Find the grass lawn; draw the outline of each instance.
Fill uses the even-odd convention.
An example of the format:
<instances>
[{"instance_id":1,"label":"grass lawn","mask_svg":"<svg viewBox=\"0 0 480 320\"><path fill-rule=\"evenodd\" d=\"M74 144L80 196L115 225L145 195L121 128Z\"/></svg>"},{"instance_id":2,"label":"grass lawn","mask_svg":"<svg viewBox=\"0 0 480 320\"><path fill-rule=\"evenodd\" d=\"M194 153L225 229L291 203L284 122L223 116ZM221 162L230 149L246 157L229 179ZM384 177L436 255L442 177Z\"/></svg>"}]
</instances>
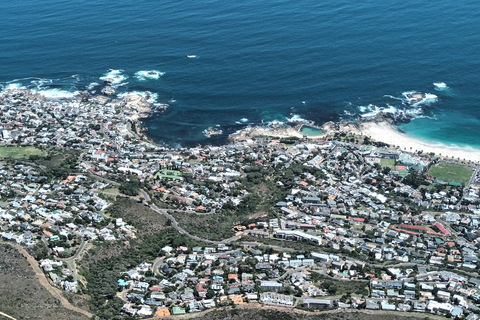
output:
<instances>
[{"instance_id":1,"label":"grass lawn","mask_svg":"<svg viewBox=\"0 0 480 320\"><path fill-rule=\"evenodd\" d=\"M108 189L100 190L99 192L107 194L118 195L121 193L119 192L118 188L106 188Z\"/></svg>"},{"instance_id":2,"label":"grass lawn","mask_svg":"<svg viewBox=\"0 0 480 320\"><path fill-rule=\"evenodd\" d=\"M321 274L317 272L311 272L311 277L314 283L316 283L319 287L323 289L327 292L329 296L335 295L336 296L341 296L345 294L361 295L368 296L370 292L369 289L369 281L356 281L354 280L344 281L326 276Z\"/></svg>"},{"instance_id":3,"label":"grass lawn","mask_svg":"<svg viewBox=\"0 0 480 320\"><path fill-rule=\"evenodd\" d=\"M429 175L441 180L458 182L464 184L468 183L473 173L473 169L469 167L455 164L445 163L442 162L432 166L428 172L428 176Z\"/></svg>"},{"instance_id":4,"label":"grass lawn","mask_svg":"<svg viewBox=\"0 0 480 320\"><path fill-rule=\"evenodd\" d=\"M174 170L170 170L165 169L161 170L155 174L155 178L160 178L177 179L181 179L181 175L182 176L181 172Z\"/></svg>"},{"instance_id":5,"label":"grass lawn","mask_svg":"<svg viewBox=\"0 0 480 320\"><path fill-rule=\"evenodd\" d=\"M200 215L196 215L195 213L179 212L175 212L174 216L180 226L192 234L210 240L221 240L236 235L232 228L234 225L238 223L238 216L234 215L228 215L217 213L218 214Z\"/></svg>"},{"instance_id":6,"label":"grass lawn","mask_svg":"<svg viewBox=\"0 0 480 320\"><path fill-rule=\"evenodd\" d=\"M382 158L380 161L381 166L386 167L388 167L392 169L393 170L395 170L395 160L393 159L387 159Z\"/></svg>"},{"instance_id":7,"label":"grass lawn","mask_svg":"<svg viewBox=\"0 0 480 320\"><path fill-rule=\"evenodd\" d=\"M1 147L0 150L0 158L9 158L20 159L27 158L31 155L45 156L46 152L39 149L31 146L26 146L28 147Z\"/></svg>"}]
</instances>

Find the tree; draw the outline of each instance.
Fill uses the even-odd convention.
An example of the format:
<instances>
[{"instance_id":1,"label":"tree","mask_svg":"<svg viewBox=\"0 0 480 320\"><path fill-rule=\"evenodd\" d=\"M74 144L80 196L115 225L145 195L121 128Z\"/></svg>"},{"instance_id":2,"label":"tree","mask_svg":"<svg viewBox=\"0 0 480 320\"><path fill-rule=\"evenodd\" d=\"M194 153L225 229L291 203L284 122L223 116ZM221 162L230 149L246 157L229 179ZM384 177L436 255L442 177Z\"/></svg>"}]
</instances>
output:
<instances>
[{"instance_id":1,"label":"tree","mask_svg":"<svg viewBox=\"0 0 480 320\"><path fill-rule=\"evenodd\" d=\"M130 182L125 182L120 185L119 187L119 191L124 194L130 196L135 196L139 194L139 188L140 190L139 184L136 183L132 181L128 181Z\"/></svg>"},{"instance_id":2,"label":"tree","mask_svg":"<svg viewBox=\"0 0 480 320\"><path fill-rule=\"evenodd\" d=\"M409 175L408 175L404 178L404 182L414 188L418 188L420 185L424 184L426 179L425 175L423 175L414 170L412 170Z\"/></svg>"},{"instance_id":3,"label":"tree","mask_svg":"<svg viewBox=\"0 0 480 320\"><path fill-rule=\"evenodd\" d=\"M212 289L210 287L207 291L206 295L207 299L210 299L214 297L215 295L215 291Z\"/></svg>"}]
</instances>

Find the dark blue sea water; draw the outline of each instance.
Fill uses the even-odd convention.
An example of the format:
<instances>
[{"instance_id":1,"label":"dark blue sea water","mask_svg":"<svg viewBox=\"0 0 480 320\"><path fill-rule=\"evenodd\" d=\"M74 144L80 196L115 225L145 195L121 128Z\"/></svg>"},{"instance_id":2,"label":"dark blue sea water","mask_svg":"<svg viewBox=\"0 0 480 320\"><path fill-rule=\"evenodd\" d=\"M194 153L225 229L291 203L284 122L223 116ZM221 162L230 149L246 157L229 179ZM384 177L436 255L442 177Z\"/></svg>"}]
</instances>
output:
<instances>
[{"instance_id":1,"label":"dark blue sea water","mask_svg":"<svg viewBox=\"0 0 480 320\"><path fill-rule=\"evenodd\" d=\"M480 5L473 0L403 1L320 1L316 0L228 1L170 1L121 0L105 1L24 0L0 2L0 82L5 86L21 85L59 95L83 89L93 82L103 84L100 78L110 69L118 69L126 79L119 84L118 91L150 91L158 94L157 102L170 104L168 111L145 120L149 135L156 141L182 145L220 143L225 136L209 139L202 134L203 129L219 124L227 135L247 125L296 117L312 120L319 124L331 120L350 119L372 111L365 107L371 104L415 114L416 119L400 127L408 133L443 143L480 147L479 77L480 73ZM397 99L406 91L420 91L436 95L431 104L413 107ZM158 79L136 79L135 73L142 70L157 70L166 73ZM447 87L435 87L433 83L444 82ZM101 88L93 85L91 90Z\"/></svg>"}]
</instances>

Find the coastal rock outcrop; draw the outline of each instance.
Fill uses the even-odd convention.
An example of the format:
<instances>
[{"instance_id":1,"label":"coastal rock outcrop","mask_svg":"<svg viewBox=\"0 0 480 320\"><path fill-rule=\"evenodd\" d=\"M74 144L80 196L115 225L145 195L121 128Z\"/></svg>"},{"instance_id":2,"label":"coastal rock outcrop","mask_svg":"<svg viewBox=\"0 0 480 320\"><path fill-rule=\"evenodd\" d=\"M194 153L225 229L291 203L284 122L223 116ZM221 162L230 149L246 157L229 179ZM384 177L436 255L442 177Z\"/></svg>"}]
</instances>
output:
<instances>
[{"instance_id":1,"label":"coastal rock outcrop","mask_svg":"<svg viewBox=\"0 0 480 320\"><path fill-rule=\"evenodd\" d=\"M28 89L12 89L7 91L7 92L8 93L3 95L4 98L11 97L21 97L22 99L36 101L46 101L47 97L36 92Z\"/></svg>"},{"instance_id":2,"label":"coastal rock outcrop","mask_svg":"<svg viewBox=\"0 0 480 320\"><path fill-rule=\"evenodd\" d=\"M297 131L299 130L291 126L277 127L276 128L259 126L258 127L246 128L235 133L230 135L229 138L232 141L241 141L253 138L253 137L264 136L283 138L292 137L303 138L302 134Z\"/></svg>"},{"instance_id":3,"label":"coastal rock outcrop","mask_svg":"<svg viewBox=\"0 0 480 320\"><path fill-rule=\"evenodd\" d=\"M151 111L151 107L150 103L148 103L144 96L141 95L136 93L129 93L124 96L122 101L125 105L129 105L137 109L138 114L138 118L148 118L150 115Z\"/></svg>"},{"instance_id":4,"label":"coastal rock outcrop","mask_svg":"<svg viewBox=\"0 0 480 320\"><path fill-rule=\"evenodd\" d=\"M327 122L322 126L322 130L326 132L333 132L338 130L337 126L334 122L330 121L328 122Z\"/></svg>"},{"instance_id":5,"label":"coastal rock outcrop","mask_svg":"<svg viewBox=\"0 0 480 320\"><path fill-rule=\"evenodd\" d=\"M111 95L115 93L115 88L111 86L107 86L103 88L101 92L106 95Z\"/></svg>"},{"instance_id":6,"label":"coastal rock outcrop","mask_svg":"<svg viewBox=\"0 0 480 320\"><path fill-rule=\"evenodd\" d=\"M361 133L358 127L355 123L339 123L338 128L339 126L340 131L347 132L351 134L360 135Z\"/></svg>"},{"instance_id":7,"label":"coastal rock outcrop","mask_svg":"<svg viewBox=\"0 0 480 320\"><path fill-rule=\"evenodd\" d=\"M410 104L415 104L420 103L426 98L426 94L421 92L408 92L410 93L405 93L405 96L409 103Z\"/></svg>"}]
</instances>

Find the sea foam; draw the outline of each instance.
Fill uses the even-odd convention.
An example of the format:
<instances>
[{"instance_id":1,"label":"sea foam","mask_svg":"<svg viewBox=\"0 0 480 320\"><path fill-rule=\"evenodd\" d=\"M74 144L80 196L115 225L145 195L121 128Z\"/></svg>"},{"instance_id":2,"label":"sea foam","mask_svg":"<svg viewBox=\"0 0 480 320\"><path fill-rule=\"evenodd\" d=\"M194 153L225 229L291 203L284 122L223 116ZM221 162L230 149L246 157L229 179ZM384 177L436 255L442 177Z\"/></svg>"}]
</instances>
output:
<instances>
[{"instance_id":1,"label":"sea foam","mask_svg":"<svg viewBox=\"0 0 480 320\"><path fill-rule=\"evenodd\" d=\"M293 114L292 113L291 118L286 117L286 119L288 122L297 123L309 124L313 124L313 121L309 120L307 120L303 118L299 115L295 114Z\"/></svg>"},{"instance_id":2,"label":"sea foam","mask_svg":"<svg viewBox=\"0 0 480 320\"><path fill-rule=\"evenodd\" d=\"M362 113L361 117L366 118L373 118L382 113L385 114L389 114L394 116L400 111L395 107L387 104L387 106L385 107L378 107L374 105L370 104L368 107L362 106L359 107L360 111L363 112L367 112L363 114Z\"/></svg>"},{"instance_id":3,"label":"sea foam","mask_svg":"<svg viewBox=\"0 0 480 320\"><path fill-rule=\"evenodd\" d=\"M55 99L69 99L74 97L80 93L77 91L72 92L65 90L58 89L54 88L55 89L47 89L35 91L36 92L48 98Z\"/></svg>"},{"instance_id":4,"label":"sea foam","mask_svg":"<svg viewBox=\"0 0 480 320\"><path fill-rule=\"evenodd\" d=\"M440 91L444 91L448 89L449 87L443 82L437 82L432 84L435 86L435 90Z\"/></svg>"},{"instance_id":5,"label":"sea foam","mask_svg":"<svg viewBox=\"0 0 480 320\"><path fill-rule=\"evenodd\" d=\"M25 87L20 83L7 83L9 84L5 85L4 90L9 90L20 89L24 89L27 87Z\"/></svg>"},{"instance_id":6,"label":"sea foam","mask_svg":"<svg viewBox=\"0 0 480 320\"><path fill-rule=\"evenodd\" d=\"M166 73L155 70L142 70L137 72L136 71L135 76L136 78L141 81L145 81L148 79L157 80Z\"/></svg>"},{"instance_id":7,"label":"sea foam","mask_svg":"<svg viewBox=\"0 0 480 320\"><path fill-rule=\"evenodd\" d=\"M92 90L93 89L97 86L99 86L99 83L94 82L90 83L86 88L89 90Z\"/></svg>"},{"instance_id":8,"label":"sea foam","mask_svg":"<svg viewBox=\"0 0 480 320\"><path fill-rule=\"evenodd\" d=\"M441 92L444 95L452 95L453 93L452 89L445 83L443 82L436 82L438 83L433 83L434 87L434 88L437 92Z\"/></svg>"},{"instance_id":9,"label":"sea foam","mask_svg":"<svg viewBox=\"0 0 480 320\"><path fill-rule=\"evenodd\" d=\"M417 91L409 91L401 93L404 97L404 101L413 106L426 105L430 105L438 101L438 97L434 94L428 93L424 93L424 98L419 101L413 98L409 98L409 95L414 94L419 92Z\"/></svg>"},{"instance_id":10,"label":"sea foam","mask_svg":"<svg viewBox=\"0 0 480 320\"><path fill-rule=\"evenodd\" d=\"M438 97L436 95L428 93L425 94L425 99L424 99L418 103L421 104L430 105L438 101Z\"/></svg>"},{"instance_id":11,"label":"sea foam","mask_svg":"<svg viewBox=\"0 0 480 320\"><path fill-rule=\"evenodd\" d=\"M109 83L113 85L119 85L125 80L129 77L123 74L123 70L117 69L111 69L101 77L99 79L105 82Z\"/></svg>"}]
</instances>

